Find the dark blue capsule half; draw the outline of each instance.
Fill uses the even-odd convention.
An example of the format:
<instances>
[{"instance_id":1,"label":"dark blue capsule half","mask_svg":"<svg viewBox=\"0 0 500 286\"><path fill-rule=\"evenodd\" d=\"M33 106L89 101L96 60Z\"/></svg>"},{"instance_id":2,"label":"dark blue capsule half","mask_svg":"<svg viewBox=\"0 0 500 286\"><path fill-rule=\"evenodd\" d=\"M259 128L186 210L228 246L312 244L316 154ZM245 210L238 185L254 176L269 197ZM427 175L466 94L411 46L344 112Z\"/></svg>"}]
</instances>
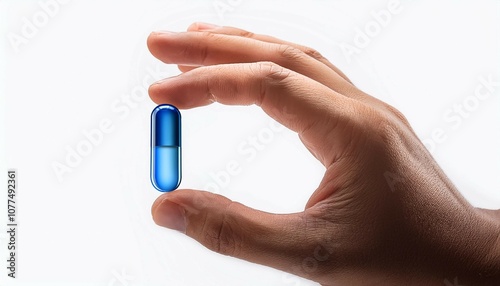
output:
<instances>
[{"instance_id":1,"label":"dark blue capsule half","mask_svg":"<svg viewBox=\"0 0 500 286\"><path fill-rule=\"evenodd\" d=\"M175 106L164 104L158 106L152 111L151 118L151 167L150 172L152 185L158 190L164 192L174 191L179 185L181 181L181 116L179 111Z\"/></svg>"}]
</instances>

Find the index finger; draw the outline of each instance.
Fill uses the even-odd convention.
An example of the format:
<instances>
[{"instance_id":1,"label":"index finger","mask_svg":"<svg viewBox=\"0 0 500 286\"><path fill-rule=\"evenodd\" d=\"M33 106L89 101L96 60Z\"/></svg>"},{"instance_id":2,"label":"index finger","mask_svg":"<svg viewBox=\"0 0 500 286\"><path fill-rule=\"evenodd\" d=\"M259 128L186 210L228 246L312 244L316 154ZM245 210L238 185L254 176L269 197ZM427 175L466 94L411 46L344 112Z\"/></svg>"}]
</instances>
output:
<instances>
[{"instance_id":1,"label":"index finger","mask_svg":"<svg viewBox=\"0 0 500 286\"><path fill-rule=\"evenodd\" d=\"M228 105L246 105L255 104L259 106L270 116L290 129L299 133L301 139L308 149L327 167L334 162L350 143L349 136L341 136L354 124L361 122L361 118L357 118L359 113L355 111L360 103L355 100L342 96L329 88L302 75L269 62L259 62L248 64L230 64L202 67L162 81L152 85L149 90L151 98L157 103L169 103L184 109L207 105L216 102Z\"/></svg>"}]
</instances>

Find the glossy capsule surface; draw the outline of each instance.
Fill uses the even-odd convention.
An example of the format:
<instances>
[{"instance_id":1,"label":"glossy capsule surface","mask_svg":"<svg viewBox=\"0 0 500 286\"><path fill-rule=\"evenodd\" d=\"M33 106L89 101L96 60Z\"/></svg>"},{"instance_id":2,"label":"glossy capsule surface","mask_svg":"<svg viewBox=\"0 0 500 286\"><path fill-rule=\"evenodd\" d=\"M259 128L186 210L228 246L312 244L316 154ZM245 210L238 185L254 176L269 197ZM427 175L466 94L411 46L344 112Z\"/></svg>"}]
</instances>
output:
<instances>
[{"instance_id":1,"label":"glossy capsule surface","mask_svg":"<svg viewBox=\"0 0 500 286\"><path fill-rule=\"evenodd\" d=\"M181 116L179 111L175 106L164 104L158 106L152 111L151 118L151 164L150 168L151 182L156 189L163 192L167 192L175 190L179 185L181 181Z\"/></svg>"}]
</instances>

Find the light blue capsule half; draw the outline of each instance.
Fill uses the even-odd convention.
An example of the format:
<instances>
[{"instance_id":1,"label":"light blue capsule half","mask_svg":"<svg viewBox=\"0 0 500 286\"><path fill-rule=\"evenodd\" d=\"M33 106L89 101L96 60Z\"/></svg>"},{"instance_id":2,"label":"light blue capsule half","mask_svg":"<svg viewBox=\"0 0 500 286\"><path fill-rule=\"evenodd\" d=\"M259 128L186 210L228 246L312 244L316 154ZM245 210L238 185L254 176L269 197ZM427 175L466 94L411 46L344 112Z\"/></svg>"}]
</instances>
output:
<instances>
[{"instance_id":1,"label":"light blue capsule half","mask_svg":"<svg viewBox=\"0 0 500 286\"><path fill-rule=\"evenodd\" d=\"M164 104L158 106L152 111L151 118L151 163L150 170L151 182L156 189L163 192L169 192L175 190L179 185L181 181L181 116L179 111L175 106Z\"/></svg>"}]
</instances>

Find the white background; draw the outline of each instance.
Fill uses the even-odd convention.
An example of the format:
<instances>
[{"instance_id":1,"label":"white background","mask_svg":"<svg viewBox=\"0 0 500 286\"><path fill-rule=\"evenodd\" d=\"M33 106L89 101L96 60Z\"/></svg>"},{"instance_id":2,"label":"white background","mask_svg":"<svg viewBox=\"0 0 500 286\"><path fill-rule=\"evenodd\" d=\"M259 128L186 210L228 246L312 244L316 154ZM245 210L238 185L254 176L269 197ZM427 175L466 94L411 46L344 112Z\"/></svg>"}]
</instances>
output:
<instances>
[{"instance_id":1,"label":"white background","mask_svg":"<svg viewBox=\"0 0 500 286\"><path fill-rule=\"evenodd\" d=\"M50 1L0 1L1 52L0 57L0 175L10 168L18 169L18 279L6 278L4 263L0 263L0 285L317 285L276 270L212 253L184 235L153 225L149 208L158 194L149 182L149 117L154 105L144 92L144 87L153 82L150 70L165 77L178 74L176 67L163 65L148 53L146 37L153 30L183 31L194 20L236 26L256 32L269 34L316 48L349 76L358 87L400 109L408 118L423 141L430 142L433 132L443 132L442 142L427 145L443 168L471 203L484 208L500 208L500 87L496 86L487 100L474 99L476 86L481 85L480 77L500 80L499 1L395 1L398 10L384 23L374 22L391 1L257 1L252 0L190 1ZM271 139L252 158L238 151L240 144L249 149L248 138L264 134L272 121L256 107L212 106L183 111L183 180L180 188L212 189L230 198L259 209L280 213L300 211L321 179L323 168L300 143L296 135L288 131L273 131ZM90 151L58 178L53 164L67 164L68 150L90 144L83 133L98 128L102 119L111 122L112 130L104 135ZM1 187L0 218L0 261L6 261L6 187ZM446 121L445 114L457 104L473 104L460 123ZM242 170L226 184L212 179L233 160ZM356 47L355 38L366 32L371 34L353 55L349 56L340 48L346 44ZM42 7L44 3L57 3L48 10Z\"/></svg>"}]
</instances>

